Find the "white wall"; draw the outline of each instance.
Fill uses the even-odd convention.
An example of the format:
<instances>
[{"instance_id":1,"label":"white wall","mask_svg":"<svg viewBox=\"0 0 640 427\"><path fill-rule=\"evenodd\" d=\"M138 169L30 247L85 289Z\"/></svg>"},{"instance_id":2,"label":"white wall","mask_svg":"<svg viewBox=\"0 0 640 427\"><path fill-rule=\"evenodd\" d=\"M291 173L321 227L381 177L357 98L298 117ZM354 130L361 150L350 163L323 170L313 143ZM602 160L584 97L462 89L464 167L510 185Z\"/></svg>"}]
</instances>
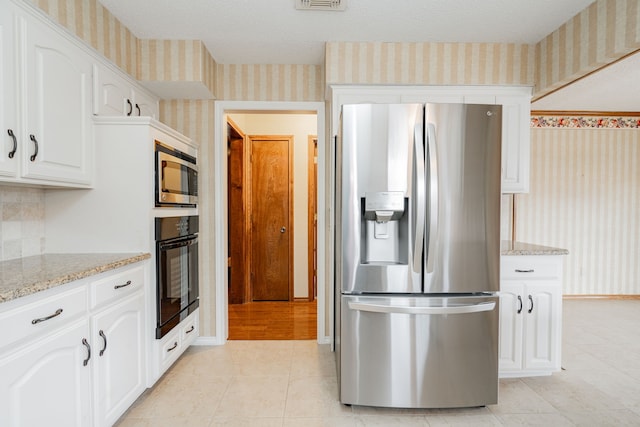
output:
<instances>
[{"instance_id":1,"label":"white wall","mask_svg":"<svg viewBox=\"0 0 640 427\"><path fill-rule=\"evenodd\" d=\"M308 217L308 136L317 134L317 117L313 114L277 114L257 113L255 114L229 114L230 119L235 122L246 135L294 135L293 163L294 223L294 252L293 256L294 268L294 298L308 298L308 270L307 266L308 248L308 229L307 225Z\"/></svg>"}]
</instances>

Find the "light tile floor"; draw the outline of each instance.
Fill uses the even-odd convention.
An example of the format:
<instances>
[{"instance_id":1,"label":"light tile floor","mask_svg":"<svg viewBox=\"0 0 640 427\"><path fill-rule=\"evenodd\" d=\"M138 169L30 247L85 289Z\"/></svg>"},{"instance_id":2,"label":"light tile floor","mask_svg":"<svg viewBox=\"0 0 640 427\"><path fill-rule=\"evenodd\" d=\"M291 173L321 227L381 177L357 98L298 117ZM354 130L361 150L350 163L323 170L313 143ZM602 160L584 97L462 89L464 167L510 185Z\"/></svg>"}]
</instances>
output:
<instances>
[{"instance_id":1,"label":"light tile floor","mask_svg":"<svg viewBox=\"0 0 640 427\"><path fill-rule=\"evenodd\" d=\"M319 346L313 341L231 341L221 347L191 347L157 383L140 397L118 423L118 427L147 426L151 427L270 426L440 426L444 425L499 426L539 425L544 426L640 426L640 300L564 300L563 331L563 371L547 377L500 380L499 403L482 408L453 410L399 410L340 405L338 401L334 357L327 346Z\"/></svg>"}]
</instances>

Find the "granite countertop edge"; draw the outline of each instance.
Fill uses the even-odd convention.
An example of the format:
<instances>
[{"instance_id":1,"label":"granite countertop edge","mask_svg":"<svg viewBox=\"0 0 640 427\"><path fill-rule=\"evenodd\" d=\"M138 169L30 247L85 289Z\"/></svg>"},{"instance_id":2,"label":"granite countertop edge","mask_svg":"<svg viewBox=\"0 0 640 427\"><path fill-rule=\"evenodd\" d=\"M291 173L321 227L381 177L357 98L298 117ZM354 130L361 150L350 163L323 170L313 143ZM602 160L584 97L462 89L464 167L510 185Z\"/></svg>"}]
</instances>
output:
<instances>
[{"instance_id":1,"label":"granite countertop edge","mask_svg":"<svg viewBox=\"0 0 640 427\"><path fill-rule=\"evenodd\" d=\"M93 253L91 254L46 254L4 261L0 262L0 303L7 302L68 283L152 258L150 253Z\"/></svg>"},{"instance_id":2,"label":"granite countertop edge","mask_svg":"<svg viewBox=\"0 0 640 427\"><path fill-rule=\"evenodd\" d=\"M503 240L501 243L501 255L514 256L544 255L568 255L569 251L566 249L546 246L522 242L514 242L507 240Z\"/></svg>"}]
</instances>

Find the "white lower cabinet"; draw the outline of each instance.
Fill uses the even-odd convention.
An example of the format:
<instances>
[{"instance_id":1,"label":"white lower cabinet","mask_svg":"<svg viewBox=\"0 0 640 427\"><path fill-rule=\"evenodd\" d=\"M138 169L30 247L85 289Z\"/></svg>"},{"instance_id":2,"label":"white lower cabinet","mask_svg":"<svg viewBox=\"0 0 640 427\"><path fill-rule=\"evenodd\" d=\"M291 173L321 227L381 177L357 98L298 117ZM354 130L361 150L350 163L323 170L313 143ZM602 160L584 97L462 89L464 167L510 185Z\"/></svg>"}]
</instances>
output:
<instances>
[{"instance_id":1,"label":"white lower cabinet","mask_svg":"<svg viewBox=\"0 0 640 427\"><path fill-rule=\"evenodd\" d=\"M144 325L144 293L138 293L133 295L92 317L91 323L92 339L94 343L94 398L95 426L111 426L126 410L146 388Z\"/></svg>"},{"instance_id":2,"label":"white lower cabinet","mask_svg":"<svg viewBox=\"0 0 640 427\"><path fill-rule=\"evenodd\" d=\"M562 294L561 277L562 267L562 256L502 256L501 271L499 364L499 373L501 377L518 377L548 375L561 369Z\"/></svg>"},{"instance_id":3,"label":"white lower cabinet","mask_svg":"<svg viewBox=\"0 0 640 427\"><path fill-rule=\"evenodd\" d=\"M88 328L85 320L66 326L55 333L36 340L31 344L0 358L0 425L10 427L39 426L58 426L81 427L91 425L91 367L88 363L89 357Z\"/></svg>"},{"instance_id":4,"label":"white lower cabinet","mask_svg":"<svg viewBox=\"0 0 640 427\"><path fill-rule=\"evenodd\" d=\"M148 262L100 274L92 279L84 279L6 303L0 304L0 325L3 329L9 326L23 331L24 338L9 339L10 344L0 342L0 426L111 426L146 388L146 332L145 285Z\"/></svg>"}]
</instances>

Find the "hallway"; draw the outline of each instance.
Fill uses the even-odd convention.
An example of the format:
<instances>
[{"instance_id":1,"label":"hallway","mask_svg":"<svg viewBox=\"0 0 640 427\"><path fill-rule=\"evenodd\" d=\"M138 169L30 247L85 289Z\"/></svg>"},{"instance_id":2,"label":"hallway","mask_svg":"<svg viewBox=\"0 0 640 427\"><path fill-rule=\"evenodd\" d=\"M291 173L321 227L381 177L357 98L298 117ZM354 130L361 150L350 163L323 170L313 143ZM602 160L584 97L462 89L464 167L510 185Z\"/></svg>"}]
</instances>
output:
<instances>
[{"instance_id":1,"label":"hallway","mask_svg":"<svg viewBox=\"0 0 640 427\"><path fill-rule=\"evenodd\" d=\"M229 340L315 340L317 336L317 315L316 302L302 301L298 302L254 302L242 304L228 304L229 322Z\"/></svg>"}]
</instances>

